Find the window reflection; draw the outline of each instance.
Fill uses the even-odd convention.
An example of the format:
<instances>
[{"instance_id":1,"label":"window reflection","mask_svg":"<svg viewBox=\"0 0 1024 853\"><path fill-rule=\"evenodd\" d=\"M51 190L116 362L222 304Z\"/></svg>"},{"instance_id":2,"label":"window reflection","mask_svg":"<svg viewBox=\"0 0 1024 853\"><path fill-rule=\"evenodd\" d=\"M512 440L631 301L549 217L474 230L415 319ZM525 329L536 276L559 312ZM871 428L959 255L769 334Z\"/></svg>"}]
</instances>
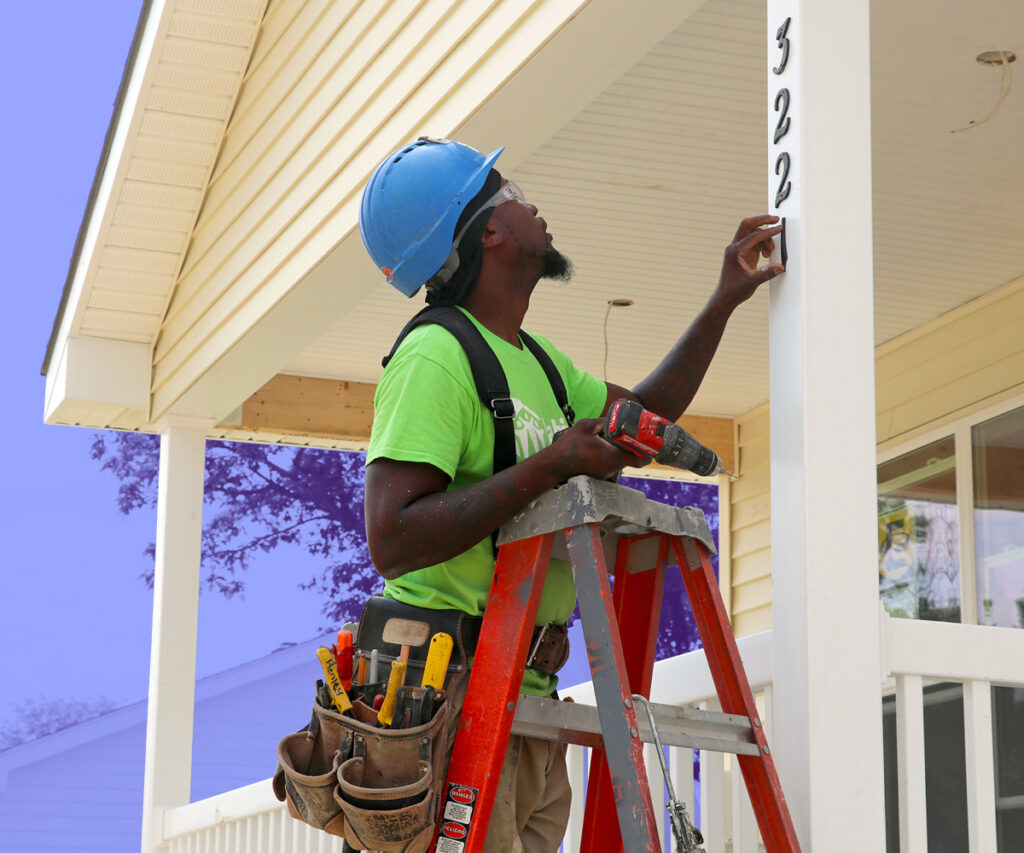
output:
<instances>
[{"instance_id":1,"label":"window reflection","mask_svg":"<svg viewBox=\"0 0 1024 853\"><path fill-rule=\"evenodd\" d=\"M882 464L878 467L879 580L881 600L892 616L958 622L960 618L959 530L957 521L954 441L950 436Z\"/></svg>"},{"instance_id":2,"label":"window reflection","mask_svg":"<svg viewBox=\"0 0 1024 853\"><path fill-rule=\"evenodd\" d=\"M1024 409L1018 409L975 426L972 430L975 532L975 544L978 580L979 623L1011 627L1024 627Z\"/></svg>"}]
</instances>

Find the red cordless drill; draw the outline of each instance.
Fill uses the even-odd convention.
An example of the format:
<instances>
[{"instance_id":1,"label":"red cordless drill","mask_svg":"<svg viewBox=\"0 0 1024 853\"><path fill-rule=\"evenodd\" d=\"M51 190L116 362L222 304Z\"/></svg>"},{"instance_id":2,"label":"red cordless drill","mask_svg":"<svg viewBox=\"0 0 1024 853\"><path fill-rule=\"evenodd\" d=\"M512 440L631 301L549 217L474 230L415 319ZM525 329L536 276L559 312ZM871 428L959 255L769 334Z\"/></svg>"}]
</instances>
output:
<instances>
[{"instance_id":1,"label":"red cordless drill","mask_svg":"<svg viewBox=\"0 0 1024 853\"><path fill-rule=\"evenodd\" d=\"M646 409L639 403L622 398L616 401L608 410L603 437L611 443L631 451L638 456L650 458L662 464L691 471L699 476L708 476L724 472L725 469L716 453L703 445L678 425Z\"/></svg>"}]
</instances>

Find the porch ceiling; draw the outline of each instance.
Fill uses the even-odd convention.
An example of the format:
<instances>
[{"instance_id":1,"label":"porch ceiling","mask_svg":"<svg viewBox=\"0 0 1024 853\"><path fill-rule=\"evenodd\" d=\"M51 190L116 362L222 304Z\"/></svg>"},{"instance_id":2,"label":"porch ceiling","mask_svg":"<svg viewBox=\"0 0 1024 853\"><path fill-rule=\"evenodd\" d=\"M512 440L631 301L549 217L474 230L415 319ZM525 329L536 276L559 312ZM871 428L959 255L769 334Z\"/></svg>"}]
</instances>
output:
<instances>
[{"instance_id":1,"label":"porch ceiling","mask_svg":"<svg viewBox=\"0 0 1024 853\"><path fill-rule=\"evenodd\" d=\"M699 309L716 279L722 250L741 216L766 209L765 11L761 0L710 0L515 168L513 174L547 220L557 246L575 260L578 275L571 285L541 284L531 308L527 328L553 337L582 367L604 375L607 302L620 296L635 300L634 307L613 309L608 320L607 379L629 386L645 375ZM892 339L1024 274L1024 177L1019 142L1024 136L1024 91L1012 91L993 121L959 134L951 131L982 115L998 96L1001 70L979 65L974 58L984 50L1012 49L1024 59L1024 21L1015 0L987 0L972 7L969 18L956 0L872 3L875 315L877 343ZM373 382L380 376L380 357L415 307L383 283L285 368L287 373ZM737 313L691 413L736 417L768 399L768 295L763 292ZM842 210L836 210L836 227L842 227Z\"/></svg>"},{"instance_id":2,"label":"porch ceiling","mask_svg":"<svg viewBox=\"0 0 1024 853\"><path fill-rule=\"evenodd\" d=\"M579 273L571 286L542 284L534 299L527 328L552 337L584 367L622 385L632 385L649 370L702 305L717 276L721 253L740 217L766 208L766 25L764 0L708 0L581 109L567 109L562 123L543 115L543 130L514 143L502 160L546 217L558 247L574 259ZM1024 95L1019 82L992 121L961 133L950 132L984 113L998 96L1000 71L974 61L983 50L1012 50L1021 58L1011 68L1024 73L1024 22L1017 0L979 0L966 15L957 0L876 0L872 4L875 316L877 343L889 340L1024 275L1024 179L1019 140L1024 138ZM137 45L142 60L137 77L125 80L125 119L111 128L110 157L97 181L96 198L84 228L44 369L50 386L60 391L71 356L66 345L73 338L103 351L88 363L130 365L131 389L113 372L94 406L79 402L51 416L53 422L146 429L151 354L268 0L170 0ZM379 359L419 300L410 303L382 282L282 369L284 373L374 383L380 375ZM767 292L737 312L691 414L734 417L768 400ZM512 120L500 111L508 86L467 123L467 140L497 147L511 135L495 127ZM207 397L233 407L255 389L246 382L203 376ZM557 75L535 93L539 114L562 96ZM622 297L636 302L608 314L608 300ZM843 210L835 211L835 226L843 227ZM516 123L533 120L516 109Z\"/></svg>"}]
</instances>

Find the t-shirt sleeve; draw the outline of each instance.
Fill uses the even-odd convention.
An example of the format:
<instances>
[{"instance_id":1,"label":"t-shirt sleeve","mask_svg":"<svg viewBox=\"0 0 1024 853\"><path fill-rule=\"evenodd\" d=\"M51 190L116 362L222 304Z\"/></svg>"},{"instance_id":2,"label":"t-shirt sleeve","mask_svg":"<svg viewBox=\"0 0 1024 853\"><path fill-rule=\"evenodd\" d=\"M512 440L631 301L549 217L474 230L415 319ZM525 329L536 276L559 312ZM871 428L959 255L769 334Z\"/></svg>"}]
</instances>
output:
<instances>
[{"instance_id":1,"label":"t-shirt sleeve","mask_svg":"<svg viewBox=\"0 0 1024 853\"><path fill-rule=\"evenodd\" d=\"M568 355L557 348L547 339L538 335L536 338L551 357L563 378L568 399L573 408L577 418L596 418L602 415L607 399L607 386L605 382L592 374L578 368L572 362Z\"/></svg>"},{"instance_id":2,"label":"t-shirt sleeve","mask_svg":"<svg viewBox=\"0 0 1024 853\"><path fill-rule=\"evenodd\" d=\"M374 419L366 464L380 458L432 464L453 479L466 445L475 413L476 393L467 392L463 379L435 358L414 351L406 354L400 353L385 372L377 389L374 402Z\"/></svg>"}]
</instances>

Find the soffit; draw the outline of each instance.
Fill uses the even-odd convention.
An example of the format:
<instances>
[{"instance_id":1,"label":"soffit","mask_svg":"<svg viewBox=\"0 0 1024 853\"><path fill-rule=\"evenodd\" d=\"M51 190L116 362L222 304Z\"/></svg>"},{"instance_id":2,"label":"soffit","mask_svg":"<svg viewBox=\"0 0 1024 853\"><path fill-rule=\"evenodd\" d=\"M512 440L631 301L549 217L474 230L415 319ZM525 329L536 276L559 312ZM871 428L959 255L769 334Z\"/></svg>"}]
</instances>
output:
<instances>
[{"instance_id":1,"label":"soffit","mask_svg":"<svg viewBox=\"0 0 1024 853\"><path fill-rule=\"evenodd\" d=\"M151 56L141 56L125 82L126 115L122 115L114 145L98 179L107 196L92 209L83 229L87 245L71 274L77 279L63 321L67 336L85 336L150 344L154 341L174 285L257 36L267 0L172 0L152 6L159 18L147 26Z\"/></svg>"},{"instance_id":2,"label":"soffit","mask_svg":"<svg viewBox=\"0 0 1024 853\"><path fill-rule=\"evenodd\" d=\"M761 0L710 0L515 169L514 177L540 209L558 246L575 260L578 275L570 286L541 283L534 298L526 328L551 337L589 371L606 377L622 385L633 385L652 368L702 306L717 277L722 251L741 217L766 208L765 10ZM1024 60L1024 22L1014 0L989 0L972 6L969 22L955 0L907 3L877 2L872 5L875 311L876 343L888 341L1024 274L1024 169L1020 165L1019 140L1024 138L1024 94L1012 91L994 120L961 134L949 131L984 113L999 93L999 70L978 66L974 57L983 50L1014 49ZM383 283L287 367L287 373L374 382L381 372L379 360L406 319L417 307ZM736 417L768 399L768 293L760 293L736 313L691 414ZM607 314L608 299L632 298L636 305Z\"/></svg>"}]
</instances>

